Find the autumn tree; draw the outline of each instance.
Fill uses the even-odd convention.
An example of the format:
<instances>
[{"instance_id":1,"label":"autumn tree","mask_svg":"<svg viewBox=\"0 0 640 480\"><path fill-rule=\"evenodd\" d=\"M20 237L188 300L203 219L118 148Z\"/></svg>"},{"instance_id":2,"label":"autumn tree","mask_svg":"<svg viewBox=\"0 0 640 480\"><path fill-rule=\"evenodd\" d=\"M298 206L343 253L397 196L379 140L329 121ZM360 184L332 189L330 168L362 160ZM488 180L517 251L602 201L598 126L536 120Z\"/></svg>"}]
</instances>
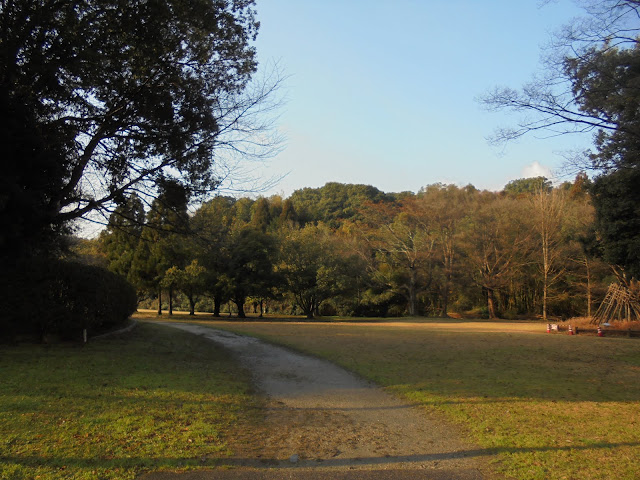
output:
<instances>
[{"instance_id":1,"label":"autumn tree","mask_svg":"<svg viewBox=\"0 0 640 480\"><path fill-rule=\"evenodd\" d=\"M541 186L530 196L530 200L532 208L533 226L539 248L538 263L542 278L542 317L546 322L548 311L548 302L551 289L563 274L566 268L563 247L568 243L564 237L564 223L567 207L568 209L565 193L560 189L554 189L548 190Z\"/></svg>"},{"instance_id":2,"label":"autumn tree","mask_svg":"<svg viewBox=\"0 0 640 480\"><path fill-rule=\"evenodd\" d=\"M471 268L471 275L476 284L481 288L485 296L489 318L498 318L498 294L508 288L511 280L528 260L528 256L531 250L531 229L526 225L527 215L517 199L499 196L490 192L481 192L474 203L466 231L463 245L466 260Z\"/></svg>"},{"instance_id":3,"label":"autumn tree","mask_svg":"<svg viewBox=\"0 0 640 480\"><path fill-rule=\"evenodd\" d=\"M436 240L422 218L415 212L415 197L408 197L401 203L389 204L385 203L369 204L362 210L364 235L375 253L374 278L406 297L408 315L418 315L418 292L431 284L433 270L433 262Z\"/></svg>"},{"instance_id":4,"label":"autumn tree","mask_svg":"<svg viewBox=\"0 0 640 480\"><path fill-rule=\"evenodd\" d=\"M567 270L570 277L568 288L573 296L584 299L584 306L581 310L581 314L591 318L594 313L593 307L598 291L598 286L603 278L610 274L610 270L603 259L602 243L597 232L595 221L595 211L592 201L590 181L584 174L579 174L572 185L568 192L568 205L569 211L566 217L568 228L567 243L565 247L568 252L567 258L568 262Z\"/></svg>"},{"instance_id":5,"label":"autumn tree","mask_svg":"<svg viewBox=\"0 0 640 480\"><path fill-rule=\"evenodd\" d=\"M442 280L440 290L440 315L444 317L448 316L448 310L453 289L453 281L457 266L457 258L460 251L460 242L463 225L467 217L472 198L476 191L474 187L470 185L461 189L453 185L433 184L428 186L421 191L416 202L417 214L420 220L435 238L436 244L434 258L438 258L442 272Z\"/></svg>"}]
</instances>

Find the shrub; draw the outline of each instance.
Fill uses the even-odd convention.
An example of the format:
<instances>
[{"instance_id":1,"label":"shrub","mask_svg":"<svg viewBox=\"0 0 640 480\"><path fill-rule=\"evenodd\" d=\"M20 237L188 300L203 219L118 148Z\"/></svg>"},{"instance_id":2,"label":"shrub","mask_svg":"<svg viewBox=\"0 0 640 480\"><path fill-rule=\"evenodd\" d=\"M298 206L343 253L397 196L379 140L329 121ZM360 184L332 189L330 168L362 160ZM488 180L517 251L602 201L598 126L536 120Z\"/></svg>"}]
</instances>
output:
<instances>
[{"instance_id":1,"label":"shrub","mask_svg":"<svg viewBox=\"0 0 640 480\"><path fill-rule=\"evenodd\" d=\"M5 265L0 276L0 294L2 309L0 320L0 327L9 337L17 335L33 335L42 339L48 334L60 335L66 338L81 338L82 330L86 329L91 333L106 330L124 323L136 309L137 300L135 291L132 286L121 277L100 267L59 260L43 259L29 259Z\"/></svg>"}]
</instances>

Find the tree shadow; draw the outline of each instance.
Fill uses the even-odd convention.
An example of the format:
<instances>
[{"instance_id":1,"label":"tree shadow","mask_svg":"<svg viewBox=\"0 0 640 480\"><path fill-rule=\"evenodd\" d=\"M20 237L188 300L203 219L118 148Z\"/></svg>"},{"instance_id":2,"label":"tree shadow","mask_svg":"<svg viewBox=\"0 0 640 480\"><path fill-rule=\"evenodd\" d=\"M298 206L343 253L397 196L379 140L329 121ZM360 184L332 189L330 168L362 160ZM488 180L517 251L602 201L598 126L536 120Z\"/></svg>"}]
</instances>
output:
<instances>
[{"instance_id":1,"label":"tree shadow","mask_svg":"<svg viewBox=\"0 0 640 480\"><path fill-rule=\"evenodd\" d=\"M640 446L640 442L601 442L588 445L523 447L476 448L450 452L389 456L316 459L302 459L294 464L289 459L269 458L229 458L129 457L105 459L97 458L4 455L0 456L0 462L7 464L15 464L28 467L36 465L49 468L102 469L133 468L148 472L155 470L187 468L204 469L216 468L245 467L289 469L304 468L336 468L389 466L405 464L432 464L431 469L435 466L444 470L451 469L455 463L447 466L447 462L468 459L480 459L503 454L512 455L522 453L599 450ZM143 478L152 478L154 473L147 473Z\"/></svg>"}]
</instances>

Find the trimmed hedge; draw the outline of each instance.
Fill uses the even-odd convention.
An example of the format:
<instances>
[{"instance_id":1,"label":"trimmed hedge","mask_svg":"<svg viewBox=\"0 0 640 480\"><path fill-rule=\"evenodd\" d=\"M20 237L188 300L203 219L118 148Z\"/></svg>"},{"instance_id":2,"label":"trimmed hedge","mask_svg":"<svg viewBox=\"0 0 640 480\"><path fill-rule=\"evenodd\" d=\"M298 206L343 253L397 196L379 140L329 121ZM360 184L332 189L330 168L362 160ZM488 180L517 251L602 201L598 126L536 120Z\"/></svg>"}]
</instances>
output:
<instances>
[{"instance_id":1,"label":"trimmed hedge","mask_svg":"<svg viewBox=\"0 0 640 480\"><path fill-rule=\"evenodd\" d=\"M28 259L4 267L0 276L0 307L2 311L0 318L0 328L10 337L18 335L32 335L43 339L48 335L59 335L65 338L82 338L82 331L86 328L90 335L107 330L125 323L129 316L136 311L137 301L135 290L125 279L102 268L68 261L45 259Z\"/></svg>"}]
</instances>

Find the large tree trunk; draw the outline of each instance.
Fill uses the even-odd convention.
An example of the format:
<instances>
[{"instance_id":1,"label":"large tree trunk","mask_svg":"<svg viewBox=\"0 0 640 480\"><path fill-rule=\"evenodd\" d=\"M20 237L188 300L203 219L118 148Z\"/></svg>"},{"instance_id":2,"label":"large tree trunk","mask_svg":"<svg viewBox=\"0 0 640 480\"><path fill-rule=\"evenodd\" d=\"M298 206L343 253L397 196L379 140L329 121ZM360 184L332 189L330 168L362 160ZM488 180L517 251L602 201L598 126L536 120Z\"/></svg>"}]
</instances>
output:
<instances>
[{"instance_id":1,"label":"large tree trunk","mask_svg":"<svg viewBox=\"0 0 640 480\"><path fill-rule=\"evenodd\" d=\"M173 315L173 304L172 306L173 300L173 288L169 288L169 314L170 316Z\"/></svg>"},{"instance_id":2,"label":"large tree trunk","mask_svg":"<svg viewBox=\"0 0 640 480\"><path fill-rule=\"evenodd\" d=\"M188 298L190 309L189 315L192 316L196 315L195 314L195 300L193 294L189 294L191 295L188 295Z\"/></svg>"},{"instance_id":3,"label":"large tree trunk","mask_svg":"<svg viewBox=\"0 0 640 480\"><path fill-rule=\"evenodd\" d=\"M234 301L237 307L238 312L237 314L238 318L242 318L242 319L246 318L246 315L244 309L244 299L239 299Z\"/></svg>"},{"instance_id":4,"label":"large tree trunk","mask_svg":"<svg viewBox=\"0 0 640 480\"><path fill-rule=\"evenodd\" d=\"M303 294L296 294L296 305L300 308L307 319L313 319L314 315L313 314L315 306L315 300Z\"/></svg>"},{"instance_id":5,"label":"large tree trunk","mask_svg":"<svg viewBox=\"0 0 640 480\"><path fill-rule=\"evenodd\" d=\"M162 315L162 290L161 286L158 290L158 306L157 315Z\"/></svg>"},{"instance_id":6,"label":"large tree trunk","mask_svg":"<svg viewBox=\"0 0 640 480\"><path fill-rule=\"evenodd\" d=\"M221 301L219 296L214 296L214 309L213 316L216 317L220 317L221 305Z\"/></svg>"}]
</instances>

